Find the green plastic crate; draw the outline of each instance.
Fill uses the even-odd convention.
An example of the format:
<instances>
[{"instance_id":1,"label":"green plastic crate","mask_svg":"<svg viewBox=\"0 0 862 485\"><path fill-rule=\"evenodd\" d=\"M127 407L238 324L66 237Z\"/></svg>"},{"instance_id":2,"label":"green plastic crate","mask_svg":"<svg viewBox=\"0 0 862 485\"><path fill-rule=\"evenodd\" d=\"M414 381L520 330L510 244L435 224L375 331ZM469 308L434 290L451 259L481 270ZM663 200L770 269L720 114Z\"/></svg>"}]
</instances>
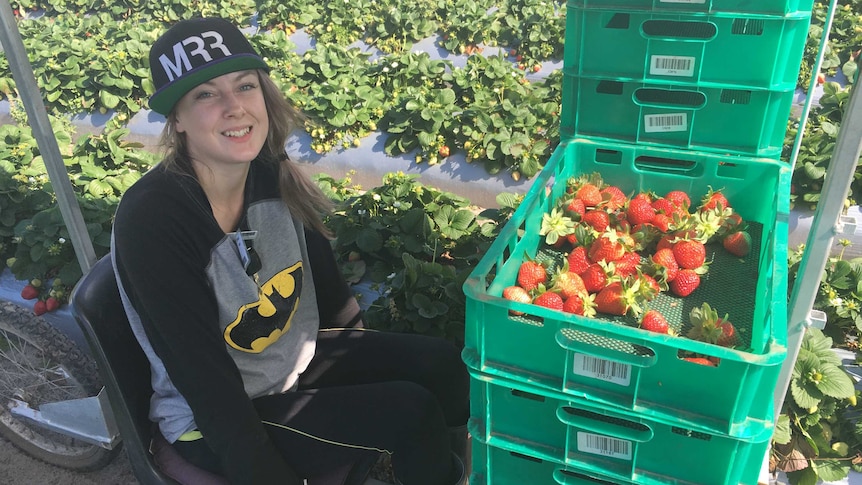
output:
<instances>
[{"instance_id":1,"label":"green plastic crate","mask_svg":"<svg viewBox=\"0 0 862 485\"><path fill-rule=\"evenodd\" d=\"M599 8L622 9L644 9L656 11L675 12L694 12L707 13L730 12L747 14L784 15L800 12L811 12L813 5L813 0L568 0L568 6Z\"/></svg>"},{"instance_id":2,"label":"green plastic crate","mask_svg":"<svg viewBox=\"0 0 862 485\"><path fill-rule=\"evenodd\" d=\"M617 143L641 144L757 157L780 158L795 90L736 89L689 85L669 84L572 76L565 73L563 80L563 97L565 109L561 112L561 137L584 137L601 138Z\"/></svg>"},{"instance_id":3,"label":"green plastic crate","mask_svg":"<svg viewBox=\"0 0 862 485\"><path fill-rule=\"evenodd\" d=\"M696 83L701 86L775 89L786 91L795 89L810 22L810 12L780 17L754 16L739 14L689 14L580 8L568 7L564 56L564 66L567 73L577 76Z\"/></svg>"},{"instance_id":4,"label":"green plastic crate","mask_svg":"<svg viewBox=\"0 0 862 485\"><path fill-rule=\"evenodd\" d=\"M759 436L774 425L772 392L786 354L787 231L790 167L775 160L722 156L707 153L601 143L595 140L575 139L560 144L514 214L465 283L466 319L464 361L472 368L489 375L523 382L544 390L557 391L622 410L642 413L645 418L677 422L686 427L743 438ZM649 189L659 193L685 189L695 201L711 188L723 188L735 210L747 221L762 228L752 254L744 260L715 261L700 287L689 297L666 303L684 317L694 307L709 301L721 314L728 313L745 341L741 349L729 349L681 337L662 335L640 330L634 318L586 318L501 298L502 289L514 283L525 254L533 258L539 253L541 219L565 189L568 177L599 172L605 181L629 192ZM718 367L707 367L679 359L684 350L721 359ZM526 313L526 317L510 317L509 309Z\"/></svg>"},{"instance_id":5,"label":"green plastic crate","mask_svg":"<svg viewBox=\"0 0 862 485\"><path fill-rule=\"evenodd\" d=\"M581 399L575 399L559 393L539 391L523 384L474 373L471 382L471 417L469 425L473 439L495 447L567 466L586 474L626 483L650 485L670 484L711 485L756 485L771 438L771 433L766 433L754 440L739 440L720 434L708 434L677 425L649 419L634 413L612 410Z\"/></svg>"},{"instance_id":6,"label":"green plastic crate","mask_svg":"<svg viewBox=\"0 0 862 485\"><path fill-rule=\"evenodd\" d=\"M627 484L631 482L613 481L601 476L590 476L580 471L576 471L571 467L518 452L500 449L486 444L477 439L472 439L472 461L473 471L468 482L472 485L612 485Z\"/></svg>"}]
</instances>

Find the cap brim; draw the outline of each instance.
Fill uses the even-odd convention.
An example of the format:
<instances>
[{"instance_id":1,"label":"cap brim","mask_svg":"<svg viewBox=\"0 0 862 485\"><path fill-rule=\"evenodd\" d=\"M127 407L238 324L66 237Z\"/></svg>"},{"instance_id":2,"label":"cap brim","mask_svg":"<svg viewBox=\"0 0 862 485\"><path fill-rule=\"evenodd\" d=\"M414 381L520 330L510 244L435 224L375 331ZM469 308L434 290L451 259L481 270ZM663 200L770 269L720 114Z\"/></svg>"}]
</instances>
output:
<instances>
[{"instance_id":1,"label":"cap brim","mask_svg":"<svg viewBox=\"0 0 862 485\"><path fill-rule=\"evenodd\" d=\"M197 70L190 71L174 81L166 85L152 95L149 100L150 109L160 114L167 116L179 100L194 87L224 74L250 69L263 69L268 72L269 68L260 57L250 54L239 54L209 63Z\"/></svg>"}]
</instances>

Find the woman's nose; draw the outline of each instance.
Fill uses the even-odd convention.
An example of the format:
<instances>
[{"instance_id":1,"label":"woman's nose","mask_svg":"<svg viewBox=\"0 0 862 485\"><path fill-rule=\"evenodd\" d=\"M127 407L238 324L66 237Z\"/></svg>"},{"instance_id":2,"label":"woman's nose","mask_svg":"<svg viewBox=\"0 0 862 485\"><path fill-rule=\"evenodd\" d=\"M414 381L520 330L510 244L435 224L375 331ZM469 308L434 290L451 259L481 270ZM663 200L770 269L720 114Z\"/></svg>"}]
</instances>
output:
<instances>
[{"instance_id":1,"label":"woman's nose","mask_svg":"<svg viewBox=\"0 0 862 485\"><path fill-rule=\"evenodd\" d=\"M230 92L223 95L223 100L224 112L226 116L230 116L238 114L243 111L243 106L241 101L235 93Z\"/></svg>"}]
</instances>

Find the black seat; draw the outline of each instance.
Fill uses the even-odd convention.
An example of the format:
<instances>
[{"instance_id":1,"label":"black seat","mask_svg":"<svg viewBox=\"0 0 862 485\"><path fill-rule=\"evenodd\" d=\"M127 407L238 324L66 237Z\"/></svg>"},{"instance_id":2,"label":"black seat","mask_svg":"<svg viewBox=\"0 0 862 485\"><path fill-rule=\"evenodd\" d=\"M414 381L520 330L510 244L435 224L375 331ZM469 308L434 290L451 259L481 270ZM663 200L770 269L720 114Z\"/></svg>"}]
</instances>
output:
<instances>
[{"instance_id":1,"label":"black seat","mask_svg":"<svg viewBox=\"0 0 862 485\"><path fill-rule=\"evenodd\" d=\"M115 419L135 476L142 485L175 484L179 483L161 471L150 449L153 433L153 423L148 419L149 403L152 392L149 363L133 334L123 308L109 255L99 260L76 286L70 298L71 311L85 335L99 369ZM191 467L193 476L210 475L181 459L159 435L161 442L155 443L163 453L172 454L168 457L173 468L179 466L184 473ZM224 483L220 478L213 482L196 480L196 483ZM163 459L163 454L157 453L159 459Z\"/></svg>"}]
</instances>

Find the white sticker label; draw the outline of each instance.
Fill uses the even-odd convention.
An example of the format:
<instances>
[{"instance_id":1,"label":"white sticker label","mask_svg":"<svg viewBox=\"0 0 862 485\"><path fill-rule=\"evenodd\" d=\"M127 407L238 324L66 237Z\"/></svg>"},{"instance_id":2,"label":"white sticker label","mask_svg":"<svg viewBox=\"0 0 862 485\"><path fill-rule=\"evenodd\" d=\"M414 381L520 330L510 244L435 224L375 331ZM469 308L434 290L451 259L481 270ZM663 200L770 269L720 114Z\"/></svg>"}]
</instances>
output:
<instances>
[{"instance_id":1,"label":"white sticker label","mask_svg":"<svg viewBox=\"0 0 862 485\"><path fill-rule=\"evenodd\" d=\"M651 57L649 74L654 75L661 75L683 77L693 77L696 58L688 56L677 56L655 55Z\"/></svg>"},{"instance_id":2,"label":"white sticker label","mask_svg":"<svg viewBox=\"0 0 862 485\"><path fill-rule=\"evenodd\" d=\"M578 451L610 457L630 461L632 460L632 442L628 441L590 433L577 432L577 447Z\"/></svg>"},{"instance_id":3,"label":"white sticker label","mask_svg":"<svg viewBox=\"0 0 862 485\"><path fill-rule=\"evenodd\" d=\"M660 0L660 3L673 3L694 4L705 4L707 0Z\"/></svg>"},{"instance_id":4,"label":"white sticker label","mask_svg":"<svg viewBox=\"0 0 862 485\"><path fill-rule=\"evenodd\" d=\"M582 354L575 354L574 359L574 367L573 372L578 375L585 376L624 386L629 386L631 379L631 365L598 358Z\"/></svg>"},{"instance_id":5,"label":"white sticker label","mask_svg":"<svg viewBox=\"0 0 862 485\"><path fill-rule=\"evenodd\" d=\"M687 117L687 113L670 113L658 115L644 115L644 128L646 133L661 132L679 132L688 130Z\"/></svg>"}]
</instances>

